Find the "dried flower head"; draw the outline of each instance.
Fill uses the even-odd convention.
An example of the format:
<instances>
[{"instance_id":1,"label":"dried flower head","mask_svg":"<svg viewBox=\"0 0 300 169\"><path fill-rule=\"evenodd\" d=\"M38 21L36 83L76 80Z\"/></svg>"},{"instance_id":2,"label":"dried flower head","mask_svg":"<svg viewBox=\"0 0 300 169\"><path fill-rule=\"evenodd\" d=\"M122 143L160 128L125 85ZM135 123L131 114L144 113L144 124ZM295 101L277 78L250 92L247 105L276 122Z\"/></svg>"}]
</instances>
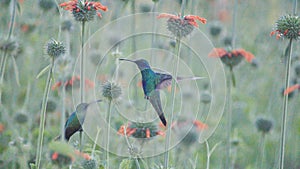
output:
<instances>
[{"instance_id":1,"label":"dried flower head","mask_svg":"<svg viewBox=\"0 0 300 169\"><path fill-rule=\"evenodd\" d=\"M84 159L81 163L82 168L85 169L97 169L98 167L97 161L94 159Z\"/></svg>"},{"instance_id":2,"label":"dried flower head","mask_svg":"<svg viewBox=\"0 0 300 169\"><path fill-rule=\"evenodd\" d=\"M18 42L15 40L11 39L9 40L4 40L0 42L0 49L1 51L5 51L10 55L14 56L18 54L20 50L20 46Z\"/></svg>"},{"instance_id":3,"label":"dried flower head","mask_svg":"<svg viewBox=\"0 0 300 169\"><path fill-rule=\"evenodd\" d=\"M60 7L62 7L66 10L71 11L76 21L84 22L93 20L95 15L97 14L100 19L102 16L99 10L106 11L107 11L107 7L102 5L100 2L87 1L79 0L71 0L67 2L65 2L60 4Z\"/></svg>"},{"instance_id":4,"label":"dried flower head","mask_svg":"<svg viewBox=\"0 0 300 169\"><path fill-rule=\"evenodd\" d=\"M73 30L73 24L71 20L66 20L62 22L61 25L61 30L65 31L69 31L69 32Z\"/></svg>"},{"instance_id":5,"label":"dried flower head","mask_svg":"<svg viewBox=\"0 0 300 169\"><path fill-rule=\"evenodd\" d=\"M218 34L219 36L222 30L222 26L220 22L216 21L211 23L209 28L210 34L214 37L218 36Z\"/></svg>"},{"instance_id":6,"label":"dried flower head","mask_svg":"<svg viewBox=\"0 0 300 169\"><path fill-rule=\"evenodd\" d=\"M121 96L122 92L122 90L120 86L116 83L108 81L106 82L102 85L102 96L110 100L117 99Z\"/></svg>"},{"instance_id":7,"label":"dried flower head","mask_svg":"<svg viewBox=\"0 0 300 169\"><path fill-rule=\"evenodd\" d=\"M181 16L181 14L177 15L167 14L168 13L163 13L157 16L159 17L156 18L169 18L167 22L167 27L170 32L175 36L180 38L188 35L193 31L194 27L198 27L197 20L204 24L206 24L206 19L195 15L191 15Z\"/></svg>"},{"instance_id":8,"label":"dried flower head","mask_svg":"<svg viewBox=\"0 0 300 169\"><path fill-rule=\"evenodd\" d=\"M239 49L228 51L223 48L215 48L214 50L210 52L208 56L211 57L217 57L221 58L222 62L228 66L233 67L239 64L242 60L242 58L243 58L247 59L245 60L251 63L254 58L254 56L252 53L248 52L247 51L243 49Z\"/></svg>"},{"instance_id":9,"label":"dried flower head","mask_svg":"<svg viewBox=\"0 0 300 169\"><path fill-rule=\"evenodd\" d=\"M25 124L28 120L28 118L27 114L23 113L17 113L14 118L15 122L21 124Z\"/></svg>"},{"instance_id":10,"label":"dried flower head","mask_svg":"<svg viewBox=\"0 0 300 169\"><path fill-rule=\"evenodd\" d=\"M211 102L211 96L209 92L207 91L205 91L201 93L200 97L200 101L205 104L207 104Z\"/></svg>"},{"instance_id":11,"label":"dried flower head","mask_svg":"<svg viewBox=\"0 0 300 169\"><path fill-rule=\"evenodd\" d=\"M125 127L126 129L126 134L127 136L131 136L135 138L150 138L159 135L163 135L165 134L161 131L159 131L156 125L152 123L144 123L132 122L134 123L130 123L126 128L125 125L122 125L118 131L119 134L124 135L125 135Z\"/></svg>"},{"instance_id":12,"label":"dried flower head","mask_svg":"<svg viewBox=\"0 0 300 169\"><path fill-rule=\"evenodd\" d=\"M49 40L46 46L47 54L51 57L55 59L59 57L60 56L65 54L65 47L63 43L55 40L54 39L50 39L52 40Z\"/></svg>"},{"instance_id":13,"label":"dried flower head","mask_svg":"<svg viewBox=\"0 0 300 169\"><path fill-rule=\"evenodd\" d=\"M256 127L258 130L259 131L260 131L265 134L270 132L270 131L273 127L273 121L265 118L260 117L256 119L255 123Z\"/></svg>"},{"instance_id":14,"label":"dried flower head","mask_svg":"<svg viewBox=\"0 0 300 169\"><path fill-rule=\"evenodd\" d=\"M287 15L283 15L285 16L281 16L276 22L275 30L270 33L270 34L272 37L275 33L276 35L276 39L282 38L286 37L285 38L298 40L300 35L300 20L299 16Z\"/></svg>"},{"instance_id":15,"label":"dried flower head","mask_svg":"<svg viewBox=\"0 0 300 169\"><path fill-rule=\"evenodd\" d=\"M56 5L54 0L39 0L39 6L42 10L47 11L55 7Z\"/></svg>"}]
</instances>

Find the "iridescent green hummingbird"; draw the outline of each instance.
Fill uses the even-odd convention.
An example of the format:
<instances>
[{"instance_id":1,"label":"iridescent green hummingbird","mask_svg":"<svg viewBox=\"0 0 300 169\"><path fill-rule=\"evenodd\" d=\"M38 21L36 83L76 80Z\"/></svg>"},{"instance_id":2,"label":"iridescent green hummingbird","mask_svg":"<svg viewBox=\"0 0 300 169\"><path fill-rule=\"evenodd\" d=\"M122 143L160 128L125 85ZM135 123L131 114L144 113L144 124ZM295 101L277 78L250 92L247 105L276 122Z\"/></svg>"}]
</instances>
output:
<instances>
[{"instance_id":1,"label":"iridescent green hummingbird","mask_svg":"<svg viewBox=\"0 0 300 169\"><path fill-rule=\"evenodd\" d=\"M136 64L141 72L142 78L142 85L144 93L145 99L149 100L152 105L156 111L160 119L165 126L166 126L167 123L162 109L160 95L159 90L171 85L172 81L172 76L168 74L158 73L153 71L150 66L148 62L144 59L132 60L131 60L123 58L119 59L119 60L132 62ZM193 80L202 79L199 77L179 77L175 78L179 81L182 80Z\"/></svg>"},{"instance_id":2,"label":"iridescent green hummingbird","mask_svg":"<svg viewBox=\"0 0 300 169\"><path fill-rule=\"evenodd\" d=\"M87 110L89 106L90 105L94 103L101 102L101 100L97 100L90 103L81 103L78 105L77 106L75 112L72 113L67 120L65 124L65 131L64 136L65 134L65 140L69 141L70 137L78 131L81 132L83 131L82 126L82 125L84 122L86 115ZM55 140L61 139L60 138L61 136L57 136Z\"/></svg>"}]
</instances>

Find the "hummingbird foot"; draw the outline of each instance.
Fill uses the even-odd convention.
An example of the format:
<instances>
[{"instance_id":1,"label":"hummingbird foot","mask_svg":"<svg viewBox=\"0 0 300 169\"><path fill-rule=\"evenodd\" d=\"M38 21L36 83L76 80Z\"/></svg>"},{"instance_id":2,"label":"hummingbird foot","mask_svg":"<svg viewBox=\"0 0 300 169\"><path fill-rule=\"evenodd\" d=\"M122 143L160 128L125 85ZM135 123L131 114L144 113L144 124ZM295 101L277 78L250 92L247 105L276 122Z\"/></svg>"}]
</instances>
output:
<instances>
[{"instance_id":1,"label":"hummingbird foot","mask_svg":"<svg viewBox=\"0 0 300 169\"><path fill-rule=\"evenodd\" d=\"M150 98L150 96L145 95L144 98L145 99L149 100Z\"/></svg>"}]
</instances>

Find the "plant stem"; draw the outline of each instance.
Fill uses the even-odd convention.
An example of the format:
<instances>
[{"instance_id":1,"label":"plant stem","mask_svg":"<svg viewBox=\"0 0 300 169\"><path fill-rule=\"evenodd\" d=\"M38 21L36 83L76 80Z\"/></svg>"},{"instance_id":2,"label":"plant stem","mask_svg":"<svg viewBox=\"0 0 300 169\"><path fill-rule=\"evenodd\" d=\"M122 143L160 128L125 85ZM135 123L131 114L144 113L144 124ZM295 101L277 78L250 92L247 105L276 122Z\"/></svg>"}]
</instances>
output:
<instances>
[{"instance_id":1,"label":"plant stem","mask_svg":"<svg viewBox=\"0 0 300 169\"><path fill-rule=\"evenodd\" d=\"M176 59L174 60L174 64L172 76L173 76L172 80L171 91L172 109L168 117L169 121L167 125L168 131L167 131L165 147L164 162L164 168L167 169L169 165L169 149L171 138L171 124L173 123L173 119L175 107L176 83L176 79L178 72L178 70L180 55L181 41L179 37L177 37L176 40L176 48L177 46L176 53Z\"/></svg>"},{"instance_id":2,"label":"plant stem","mask_svg":"<svg viewBox=\"0 0 300 169\"><path fill-rule=\"evenodd\" d=\"M210 165L210 150L209 145L207 140L205 141L207 150L207 156L206 169L209 169Z\"/></svg>"},{"instance_id":3,"label":"plant stem","mask_svg":"<svg viewBox=\"0 0 300 169\"><path fill-rule=\"evenodd\" d=\"M12 5L12 11L10 21L9 30L7 40L8 41L10 40L14 27L16 11L16 2L17 4L16 0L13 0L11 1ZM1 75L0 80L0 85L4 84L3 83L4 76L5 72L5 70L7 59L7 50L4 50L0 65L1 65L0 72ZM0 106L2 103L2 88L0 91Z\"/></svg>"},{"instance_id":4,"label":"plant stem","mask_svg":"<svg viewBox=\"0 0 300 169\"><path fill-rule=\"evenodd\" d=\"M102 128L98 128L97 126L97 132L95 140L91 154L92 157L94 157L94 155L97 143L98 139L101 129Z\"/></svg>"},{"instance_id":5,"label":"plant stem","mask_svg":"<svg viewBox=\"0 0 300 169\"><path fill-rule=\"evenodd\" d=\"M231 80L228 80L227 83L227 88L228 92L227 97L227 129L227 142L226 155L225 168L229 168L231 163L231 138L232 122L232 103L231 86ZM231 70L232 72L232 69ZM230 73L231 75L231 72Z\"/></svg>"},{"instance_id":6,"label":"plant stem","mask_svg":"<svg viewBox=\"0 0 300 169\"><path fill-rule=\"evenodd\" d=\"M39 134L38 139L37 151L36 158L36 164L35 162L37 169L41 168L40 167L42 152L43 141L44 133L45 123L46 115L46 110L48 97L52 80L52 75L54 63L54 58L52 58L52 60L50 68L47 79L46 87L45 89L43 98L41 111L40 118Z\"/></svg>"},{"instance_id":7,"label":"plant stem","mask_svg":"<svg viewBox=\"0 0 300 169\"><path fill-rule=\"evenodd\" d=\"M109 151L110 131L111 115L112 100L109 100L108 107L107 116L106 114L107 130L107 134L106 149L105 155L106 159L106 168L109 169L110 169L109 162Z\"/></svg>"},{"instance_id":8,"label":"plant stem","mask_svg":"<svg viewBox=\"0 0 300 169\"><path fill-rule=\"evenodd\" d=\"M85 82L84 84L85 78L85 71L84 73L85 69L85 65L84 60L85 62L84 53L84 42L85 26L85 21L82 22L82 23L81 42L81 50L80 71L80 102L83 103L84 101L84 96Z\"/></svg>"},{"instance_id":9,"label":"plant stem","mask_svg":"<svg viewBox=\"0 0 300 169\"><path fill-rule=\"evenodd\" d=\"M260 141L259 149L260 151L260 156L259 156L257 169L262 169L264 160L265 145L265 133L262 133Z\"/></svg>"},{"instance_id":10,"label":"plant stem","mask_svg":"<svg viewBox=\"0 0 300 169\"><path fill-rule=\"evenodd\" d=\"M230 66L230 74L232 82L232 86L235 87L236 87L236 82L234 73L233 68L234 67Z\"/></svg>"},{"instance_id":11,"label":"plant stem","mask_svg":"<svg viewBox=\"0 0 300 169\"><path fill-rule=\"evenodd\" d=\"M62 88L62 92L61 96L62 102L61 101L62 106L61 111L61 141L64 141L65 137L65 120L66 122L65 115L65 104L66 92L64 83L63 82ZM65 78L64 79L65 81Z\"/></svg>"},{"instance_id":12,"label":"plant stem","mask_svg":"<svg viewBox=\"0 0 300 169\"><path fill-rule=\"evenodd\" d=\"M232 48L234 49L236 45L236 28L237 14L238 0L234 0L234 6L233 15L232 30Z\"/></svg>"},{"instance_id":13,"label":"plant stem","mask_svg":"<svg viewBox=\"0 0 300 169\"><path fill-rule=\"evenodd\" d=\"M280 151L279 168L282 169L284 168L284 163L285 147L286 137L285 139L286 133L286 124L287 120L288 106L288 95L284 95L283 104L282 124L281 133ZM289 53L286 68L285 88L285 89L288 88L289 83L290 79L290 71L291 63L292 49L293 41L294 40L290 39L289 44Z\"/></svg>"},{"instance_id":14,"label":"plant stem","mask_svg":"<svg viewBox=\"0 0 300 169\"><path fill-rule=\"evenodd\" d=\"M82 21L82 25L81 40L81 50L80 67L80 103L83 103L85 100L85 91L84 93L85 85L85 66L84 49L84 42L85 26L85 21ZM80 131L80 142L79 146L80 148L80 152L82 152L82 131Z\"/></svg>"}]
</instances>

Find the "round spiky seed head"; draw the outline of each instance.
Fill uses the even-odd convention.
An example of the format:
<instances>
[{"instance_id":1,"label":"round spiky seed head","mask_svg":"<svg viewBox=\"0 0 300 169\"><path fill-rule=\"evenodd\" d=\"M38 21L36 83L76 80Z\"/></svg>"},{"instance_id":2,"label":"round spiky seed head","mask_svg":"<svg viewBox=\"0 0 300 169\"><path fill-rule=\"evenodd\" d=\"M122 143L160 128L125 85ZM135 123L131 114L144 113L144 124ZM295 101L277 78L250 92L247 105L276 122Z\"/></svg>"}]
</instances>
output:
<instances>
[{"instance_id":1,"label":"round spiky seed head","mask_svg":"<svg viewBox=\"0 0 300 169\"><path fill-rule=\"evenodd\" d=\"M198 131L194 128L192 128L187 134L185 133L180 134L185 137L182 139L182 144L186 146L189 146L197 142L199 137L199 135Z\"/></svg>"},{"instance_id":2,"label":"round spiky seed head","mask_svg":"<svg viewBox=\"0 0 300 169\"><path fill-rule=\"evenodd\" d=\"M102 96L108 99L109 100L113 100L117 99L121 96L122 92L122 91L121 87L117 84L113 82L108 81L104 83L102 87Z\"/></svg>"},{"instance_id":3,"label":"round spiky seed head","mask_svg":"<svg viewBox=\"0 0 300 169\"><path fill-rule=\"evenodd\" d=\"M223 40L224 45L227 46L232 46L232 37L225 37Z\"/></svg>"},{"instance_id":4,"label":"round spiky seed head","mask_svg":"<svg viewBox=\"0 0 300 169\"><path fill-rule=\"evenodd\" d=\"M39 0L39 6L42 10L47 11L55 7L55 3L54 0Z\"/></svg>"},{"instance_id":5,"label":"round spiky seed head","mask_svg":"<svg viewBox=\"0 0 300 169\"><path fill-rule=\"evenodd\" d=\"M288 15L284 15L279 18L276 23L276 30L279 35L285 37L289 39L295 39L295 40L299 39L300 33L300 20L299 16Z\"/></svg>"},{"instance_id":6,"label":"round spiky seed head","mask_svg":"<svg viewBox=\"0 0 300 169\"><path fill-rule=\"evenodd\" d=\"M22 113L17 113L14 118L14 121L15 119L16 123L23 124L27 122L28 120L28 116L26 114Z\"/></svg>"},{"instance_id":7,"label":"round spiky seed head","mask_svg":"<svg viewBox=\"0 0 300 169\"><path fill-rule=\"evenodd\" d=\"M273 127L273 121L265 118L259 117L255 122L256 127L258 130L259 131L264 133L265 134L270 132L270 131Z\"/></svg>"},{"instance_id":8,"label":"round spiky seed head","mask_svg":"<svg viewBox=\"0 0 300 169\"><path fill-rule=\"evenodd\" d=\"M91 159L87 160L86 159L82 161L81 165L83 169L97 169L98 168L97 161L95 159Z\"/></svg>"},{"instance_id":9,"label":"round spiky seed head","mask_svg":"<svg viewBox=\"0 0 300 169\"><path fill-rule=\"evenodd\" d=\"M57 106L57 103L53 100L55 99L48 99L46 108L46 112L50 113L55 111ZM42 102L40 106L42 107Z\"/></svg>"},{"instance_id":10,"label":"round spiky seed head","mask_svg":"<svg viewBox=\"0 0 300 169\"><path fill-rule=\"evenodd\" d=\"M238 146L240 142L241 141L237 138L233 138L231 141L231 144L234 146Z\"/></svg>"},{"instance_id":11,"label":"round spiky seed head","mask_svg":"<svg viewBox=\"0 0 300 169\"><path fill-rule=\"evenodd\" d=\"M69 32L73 30L73 24L71 20L66 20L62 22L61 25L61 30L65 31L69 31Z\"/></svg>"},{"instance_id":12,"label":"round spiky seed head","mask_svg":"<svg viewBox=\"0 0 300 169\"><path fill-rule=\"evenodd\" d=\"M205 91L201 93L200 97L200 101L205 104L207 104L211 102L211 96L209 92L207 91Z\"/></svg>"},{"instance_id":13,"label":"round spiky seed head","mask_svg":"<svg viewBox=\"0 0 300 169\"><path fill-rule=\"evenodd\" d=\"M210 34L215 37L219 35L220 35L220 34L222 30L222 25L218 22L212 22L212 23L209 28Z\"/></svg>"},{"instance_id":14,"label":"round spiky seed head","mask_svg":"<svg viewBox=\"0 0 300 169\"><path fill-rule=\"evenodd\" d=\"M12 39L8 40L4 40L0 42L0 50L5 51L10 55L14 56L18 54L20 51L20 46L18 42L15 40Z\"/></svg>"},{"instance_id":15,"label":"round spiky seed head","mask_svg":"<svg viewBox=\"0 0 300 169\"><path fill-rule=\"evenodd\" d=\"M148 4L141 4L140 6L140 10L142 13L146 13L151 11L151 6Z\"/></svg>"},{"instance_id":16,"label":"round spiky seed head","mask_svg":"<svg viewBox=\"0 0 300 169\"><path fill-rule=\"evenodd\" d=\"M185 37L191 33L194 29L194 26L189 23L189 21L181 18L178 19L174 18L169 18L167 22L167 29L175 36L181 38L181 37Z\"/></svg>"},{"instance_id":17,"label":"round spiky seed head","mask_svg":"<svg viewBox=\"0 0 300 169\"><path fill-rule=\"evenodd\" d=\"M64 54L65 54L65 47L63 43L55 40L54 39L50 39L52 40L49 40L46 47L47 49L47 54L51 57L55 59Z\"/></svg>"}]
</instances>

